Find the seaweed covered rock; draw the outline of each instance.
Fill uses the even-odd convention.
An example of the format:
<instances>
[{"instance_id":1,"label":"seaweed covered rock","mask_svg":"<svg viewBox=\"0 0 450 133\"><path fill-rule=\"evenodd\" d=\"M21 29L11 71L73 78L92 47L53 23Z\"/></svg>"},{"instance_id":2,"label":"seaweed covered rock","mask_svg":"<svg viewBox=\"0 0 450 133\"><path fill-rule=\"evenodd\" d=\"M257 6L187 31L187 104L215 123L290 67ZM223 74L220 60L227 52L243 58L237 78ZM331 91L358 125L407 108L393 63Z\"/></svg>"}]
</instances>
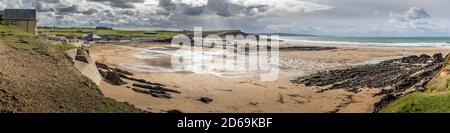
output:
<instances>
[{"instance_id":1,"label":"seaweed covered rock","mask_svg":"<svg viewBox=\"0 0 450 133\"><path fill-rule=\"evenodd\" d=\"M123 85L127 83L121 79L119 74L115 72L111 71L107 71L109 72L106 72L106 74L104 78L105 78L105 80L114 85Z\"/></svg>"},{"instance_id":2,"label":"seaweed covered rock","mask_svg":"<svg viewBox=\"0 0 450 133\"><path fill-rule=\"evenodd\" d=\"M320 92L336 89L342 89L356 93L360 92L362 88L381 89L380 93L373 95L382 97L381 101L377 102L374 106L374 112L376 112L383 107L400 97L414 92L427 90L424 88L429 82L441 69L443 65L442 54L435 54L431 56L423 54L419 56L414 55L398 59L389 60L376 64L369 64L356 66L345 69L332 70L319 72L311 75L298 77L291 81L292 83L303 84L306 86L321 86L322 90L317 91ZM439 87L447 89L449 84L447 82L450 78L450 74L445 80L437 80ZM448 57L446 64L449 64ZM445 81L444 84L440 82Z\"/></svg>"}]
</instances>

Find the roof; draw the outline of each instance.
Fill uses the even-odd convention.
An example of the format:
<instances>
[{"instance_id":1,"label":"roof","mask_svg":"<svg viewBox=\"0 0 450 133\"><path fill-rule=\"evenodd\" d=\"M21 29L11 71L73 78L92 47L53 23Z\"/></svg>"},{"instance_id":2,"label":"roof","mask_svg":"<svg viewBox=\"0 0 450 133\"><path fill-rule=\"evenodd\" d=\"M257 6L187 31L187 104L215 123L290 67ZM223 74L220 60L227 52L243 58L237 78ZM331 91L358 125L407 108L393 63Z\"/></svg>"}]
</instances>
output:
<instances>
[{"instance_id":1,"label":"roof","mask_svg":"<svg viewBox=\"0 0 450 133\"><path fill-rule=\"evenodd\" d=\"M34 9L5 9L3 19L6 20L36 20L36 10Z\"/></svg>"}]
</instances>

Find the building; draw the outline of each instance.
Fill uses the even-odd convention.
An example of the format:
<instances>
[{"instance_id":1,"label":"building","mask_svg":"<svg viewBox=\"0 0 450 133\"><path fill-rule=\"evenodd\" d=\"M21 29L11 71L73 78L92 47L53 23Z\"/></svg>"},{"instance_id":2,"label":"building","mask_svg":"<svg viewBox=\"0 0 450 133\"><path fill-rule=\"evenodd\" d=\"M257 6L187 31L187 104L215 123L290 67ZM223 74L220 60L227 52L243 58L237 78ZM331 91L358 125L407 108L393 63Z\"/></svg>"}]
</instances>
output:
<instances>
[{"instance_id":1,"label":"building","mask_svg":"<svg viewBox=\"0 0 450 133\"><path fill-rule=\"evenodd\" d=\"M3 19L3 17L4 11L0 11L0 21L4 20Z\"/></svg>"},{"instance_id":2,"label":"building","mask_svg":"<svg viewBox=\"0 0 450 133\"><path fill-rule=\"evenodd\" d=\"M83 39L86 41L90 42L94 41L98 41L102 39L103 38L95 34L85 34L87 35L83 35Z\"/></svg>"},{"instance_id":3,"label":"building","mask_svg":"<svg viewBox=\"0 0 450 133\"><path fill-rule=\"evenodd\" d=\"M3 21L7 24L16 26L25 31L35 34L37 34L37 25L36 10L34 9L5 9L3 15Z\"/></svg>"},{"instance_id":4,"label":"building","mask_svg":"<svg viewBox=\"0 0 450 133\"><path fill-rule=\"evenodd\" d=\"M158 32L156 31L145 31L144 34L158 34Z\"/></svg>"},{"instance_id":5,"label":"building","mask_svg":"<svg viewBox=\"0 0 450 133\"><path fill-rule=\"evenodd\" d=\"M101 27L99 26L95 28L98 30L113 30L113 28L111 27Z\"/></svg>"}]
</instances>

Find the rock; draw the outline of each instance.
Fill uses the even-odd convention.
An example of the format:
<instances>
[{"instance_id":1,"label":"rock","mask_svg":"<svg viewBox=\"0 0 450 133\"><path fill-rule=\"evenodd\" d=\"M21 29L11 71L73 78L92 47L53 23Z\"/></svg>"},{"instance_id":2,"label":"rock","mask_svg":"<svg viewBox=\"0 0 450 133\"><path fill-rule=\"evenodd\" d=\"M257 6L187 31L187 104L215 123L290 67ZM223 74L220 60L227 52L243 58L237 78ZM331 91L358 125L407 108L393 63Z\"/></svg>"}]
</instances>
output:
<instances>
[{"instance_id":1,"label":"rock","mask_svg":"<svg viewBox=\"0 0 450 133\"><path fill-rule=\"evenodd\" d=\"M88 57L88 56L85 51L85 50L80 48L78 49L77 50L77 54L76 52L75 60L86 63L89 63L87 59Z\"/></svg>"},{"instance_id":2,"label":"rock","mask_svg":"<svg viewBox=\"0 0 450 133\"><path fill-rule=\"evenodd\" d=\"M175 90L164 88L161 86L148 84L142 83L133 83L133 86L138 87L144 88L147 89L161 91L168 92L177 93L179 94L180 92Z\"/></svg>"},{"instance_id":3,"label":"rock","mask_svg":"<svg viewBox=\"0 0 450 133\"><path fill-rule=\"evenodd\" d=\"M374 108L373 111L374 113L378 113L381 109L390 103L396 100L397 99L399 98L391 94L389 94L384 96L383 96L380 101L374 104Z\"/></svg>"},{"instance_id":4,"label":"rock","mask_svg":"<svg viewBox=\"0 0 450 133\"><path fill-rule=\"evenodd\" d=\"M106 70L110 70L110 67L107 65L102 63L96 62L95 63L97 67L98 68Z\"/></svg>"},{"instance_id":5,"label":"rock","mask_svg":"<svg viewBox=\"0 0 450 133\"><path fill-rule=\"evenodd\" d=\"M170 110L166 112L169 113L173 113L177 114L184 113L178 110Z\"/></svg>"},{"instance_id":6,"label":"rock","mask_svg":"<svg viewBox=\"0 0 450 133\"><path fill-rule=\"evenodd\" d=\"M411 56L405 57L401 59L401 62L404 63L414 63L418 61L419 57L415 55L413 55Z\"/></svg>"},{"instance_id":7,"label":"rock","mask_svg":"<svg viewBox=\"0 0 450 133\"><path fill-rule=\"evenodd\" d=\"M424 54L420 55L419 58L418 63L427 63L427 61L431 60L431 56Z\"/></svg>"},{"instance_id":8,"label":"rock","mask_svg":"<svg viewBox=\"0 0 450 133\"><path fill-rule=\"evenodd\" d=\"M208 104L213 101L211 98L206 97L202 97L199 99L198 100L206 104Z\"/></svg>"},{"instance_id":9,"label":"rock","mask_svg":"<svg viewBox=\"0 0 450 133\"><path fill-rule=\"evenodd\" d=\"M106 77L108 71L102 69L98 69L98 70L100 74L103 78L107 78Z\"/></svg>"},{"instance_id":10,"label":"rock","mask_svg":"<svg viewBox=\"0 0 450 133\"><path fill-rule=\"evenodd\" d=\"M158 91L142 88L138 88L135 87L131 89L136 92L150 95L157 98L162 98L169 99L173 97L169 96L171 95L163 91Z\"/></svg>"},{"instance_id":11,"label":"rock","mask_svg":"<svg viewBox=\"0 0 450 133\"><path fill-rule=\"evenodd\" d=\"M423 54L418 57L420 58L424 58L425 59L430 58L432 57L426 54Z\"/></svg>"},{"instance_id":12,"label":"rock","mask_svg":"<svg viewBox=\"0 0 450 133\"><path fill-rule=\"evenodd\" d=\"M433 59L434 63L444 62L444 59L442 54L440 53L435 54L433 55Z\"/></svg>"},{"instance_id":13,"label":"rock","mask_svg":"<svg viewBox=\"0 0 450 133\"><path fill-rule=\"evenodd\" d=\"M133 76L133 74L132 73L125 70L124 70L118 68L114 68L113 71L126 75Z\"/></svg>"},{"instance_id":14,"label":"rock","mask_svg":"<svg viewBox=\"0 0 450 133\"><path fill-rule=\"evenodd\" d=\"M143 79L138 79L131 77L128 76L124 74L119 74L121 78L128 79L126 80L131 80L137 82L145 84L156 85L161 86L165 86L165 85L158 83L154 83L147 81Z\"/></svg>"},{"instance_id":15,"label":"rock","mask_svg":"<svg viewBox=\"0 0 450 133\"><path fill-rule=\"evenodd\" d=\"M427 55L414 56L416 55L406 57L399 59L395 59L386 61L376 64L363 65L352 67L347 69L324 71L307 76L298 77L290 82L298 84L303 84L307 86L318 86L323 87L319 92L336 89L341 89L355 93L359 92L363 88L368 88L381 89L381 91L373 96L382 96L382 100L376 104L374 104L374 112L378 112L383 107L399 97L418 91L424 91L427 83L431 80L433 76L437 74L442 67L444 59L443 59L442 54L435 54L431 57Z\"/></svg>"},{"instance_id":16,"label":"rock","mask_svg":"<svg viewBox=\"0 0 450 133\"><path fill-rule=\"evenodd\" d=\"M106 73L106 74L104 78L105 78L105 80L114 85L118 85L118 86L126 84L126 82L121 79L119 75L120 74L118 74L114 72L109 71L107 72Z\"/></svg>"}]
</instances>

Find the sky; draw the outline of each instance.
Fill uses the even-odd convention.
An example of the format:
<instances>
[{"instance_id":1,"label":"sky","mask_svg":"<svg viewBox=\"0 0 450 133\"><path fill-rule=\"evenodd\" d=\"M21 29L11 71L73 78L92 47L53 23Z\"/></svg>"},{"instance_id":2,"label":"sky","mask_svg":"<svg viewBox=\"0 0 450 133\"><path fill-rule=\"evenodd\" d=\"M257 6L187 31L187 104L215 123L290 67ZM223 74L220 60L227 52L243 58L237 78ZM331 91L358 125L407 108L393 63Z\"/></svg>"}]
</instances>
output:
<instances>
[{"instance_id":1,"label":"sky","mask_svg":"<svg viewBox=\"0 0 450 133\"><path fill-rule=\"evenodd\" d=\"M62 26L66 27L95 26L107 26L124 29L164 29L179 30L184 29L191 30L195 27L202 27L207 30L218 29L237 29L252 33L268 32L308 34L342 36L450 36L450 0L445 0L0 0L0 9L11 8L36 8L38 12L38 26Z\"/></svg>"}]
</instances>

